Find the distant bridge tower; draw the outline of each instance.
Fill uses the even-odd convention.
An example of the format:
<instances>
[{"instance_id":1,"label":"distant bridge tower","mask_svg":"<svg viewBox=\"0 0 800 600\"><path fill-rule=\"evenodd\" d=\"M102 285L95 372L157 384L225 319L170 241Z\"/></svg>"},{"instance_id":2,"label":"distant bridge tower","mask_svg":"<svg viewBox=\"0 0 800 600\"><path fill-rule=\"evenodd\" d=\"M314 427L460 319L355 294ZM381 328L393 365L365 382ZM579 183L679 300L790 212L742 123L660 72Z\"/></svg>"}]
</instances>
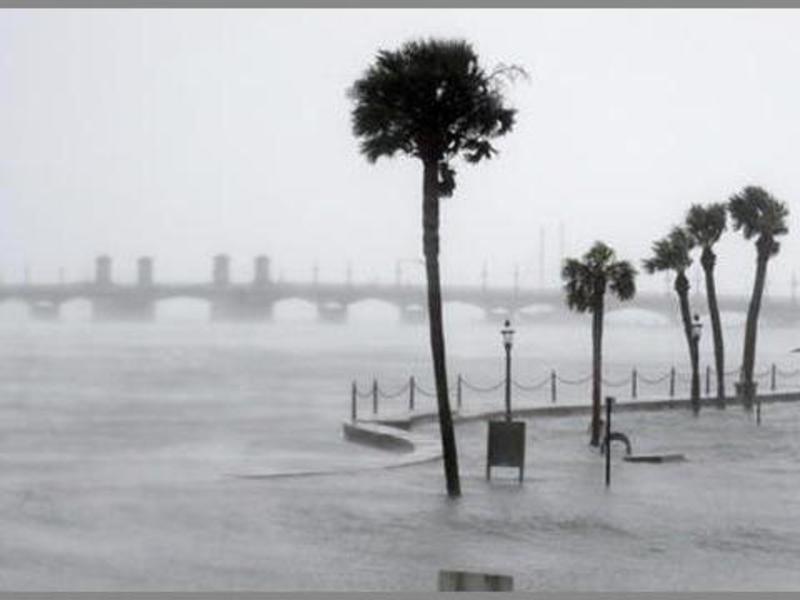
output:
<instances>
[{"instance_id":1,"label":"distant bridge tower","mask_svg":"<svg viewBox=\"0 0 800 600\"><path fill-rule=\"evenodd\" d=\"M346 285L351 286L353 281L352 276L353 275L352 268L352 263L348 260L346 267Z\"/></svg>"},{"instance_id":2,"label":"distant bridge tower","mask_svg":"<svg viewBox=\"0 0 800 600\"><path fill-rule=\"evenodd\" d=\"M488 266L486 261L484 261L483 266L481 272L481 288L483 293L487 292L488 274Z\"/></svg>"},{"instance_id":3,"label":"distant bridge tower","mask_svg":"<svg viewBox=\"0 0 800 600\"><path fill-rule=\"evenodd\" d=\"M270 261L268 257L264 255L259 255L254 260L254 285L259 286L264 286L269 284L271 280L270 269Z\"/></svg>"},{"instance_id":4,"label":"distant bridge tower","mask_svg":"<svg viewBox=\"0 0 800 600\"><path fill-rule=\"evenodd\" d=\"M110 257L105 254L96 258L95 269L95 277L96 291L91 300L93 319L99 321L151 321L155 316L155 305L149 290L143 289L152 285L152 261L146 257L140 258L137 265L137 278L140 288L134 293L121 293L113 286L112 277L112 262Z\"/></svg>"},{"instance_id":5,"label":"distant bridge tower","mask_svg":"<svg viewBox=\"0 0 800 600\"><path fill-rule=\"evenodd\" d=\"M146 257L140 257L137 261L137 282L140 287L149 287L153 285L153 258L144 256Z\"/></svg>"},{"instance_id":6,"label":"distant bridge tower","mask_svg":"<svg viewBox=\"0 0 800 600\"><path fill-rule=\"evenodd\" d=\"M319 281L319 266L317 261L316 260L313 264L312 271L312 283L315 287L318 285Z\"/></svg>"},{"instance_id":7,"label":"distant bridge tower","mask_svg":"<svg viewBox=\"0 0 800 600\"><path fill-rule=\"evenodd\" d=\"M95 267L95 284L102 286L107 286L112 284L112 263L111 258L107 255L102 255L96 258Z\"/></svg>"},{"instance_id":8,"label":"distant bridge tower","mask_svg":"<svg viewBox=\"0 0 800 600\"><path fill-rule=\"evenodd\" d=\"M224 287L230 284L230 259L228 255L222 254L214 256L213 263L213 284L218 287Z\"/></svg>"}]
</instances>

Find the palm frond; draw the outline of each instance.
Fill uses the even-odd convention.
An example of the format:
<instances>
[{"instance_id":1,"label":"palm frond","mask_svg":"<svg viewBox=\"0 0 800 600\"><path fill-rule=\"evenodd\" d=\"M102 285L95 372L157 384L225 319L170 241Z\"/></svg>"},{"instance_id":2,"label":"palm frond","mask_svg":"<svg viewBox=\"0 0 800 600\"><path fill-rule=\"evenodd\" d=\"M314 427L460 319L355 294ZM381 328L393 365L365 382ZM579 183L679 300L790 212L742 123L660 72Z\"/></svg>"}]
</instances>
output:
<instances>
[{"instance_id":1,"label":"palm frond","mask_svg":"<svg viewBox=\"0 0 800 600\"><path fill-rule=\"evenodd\" d=\"M687 214L685 221L686 229L688 233L694 240L697 245L708 248L712 246L716 243L727 228L727 206L723 203L713 203L705 206L697 204L691 206Z\"/></svg>"},{"instance_id":2,"label":"palm frond","mask_svg":"<svg viewBox=\"0 0 800 600\"><path fill-rule=\"evenodd\" d=\"M565 261L561 275L565 283L564 287L568 308L581 312L593 311L599 307L608 286L622 300L627 300L635 295L635 283L636 271L628 261L615 261L616 256L614 250L605 243L598 241L584 254L581 260L569 259Z\"/></svg>"},{"instance_id":3,"label":"palm frond","mask_svg":"<svg viewBox=\"0 0 800 600\"><path fill-rule=\"evenodd\" d=\"M631 263L627 261L618 261L609 266L608 273L609 289L622 301L631 299L635 296L636 290L635 280L637 272Z\"/></svg>"},{"instance_id":4,"label":"palm frond","mask_svg":"<svg viewBox=\"0 0 800 600\"><path fill-rule=\"evenodd\" d=\"M472 163L491 158L497 151L490 141L511 131L515 122L516 110L506 106L503 94L503 83L525 72L521 68L502 65L489 74L479 65L477 55L470 44L462 40L411 40L396 51L382 50L378 52L374 62L346 93L353 102L352 121L354 135L361 140L361 150L370 162L399 153L440 163L447 163L459 155ZM443 184L454 186L456 181L443 178Z\"/></svg>"},{"instance_id":5,"label":"palm frond","mask_svg":"<svg viewBox=\"0 0 800 600\"><path fill-rule=\"evenodd\" d=\"M657 272L670 270L678 272L684 271L692 264L691 251L694 245L694 241L684 228L674 227L666 237L656 241L652 246L652 256L642 262L644 270L651 274Z\"/></svg>"}]
</instances>

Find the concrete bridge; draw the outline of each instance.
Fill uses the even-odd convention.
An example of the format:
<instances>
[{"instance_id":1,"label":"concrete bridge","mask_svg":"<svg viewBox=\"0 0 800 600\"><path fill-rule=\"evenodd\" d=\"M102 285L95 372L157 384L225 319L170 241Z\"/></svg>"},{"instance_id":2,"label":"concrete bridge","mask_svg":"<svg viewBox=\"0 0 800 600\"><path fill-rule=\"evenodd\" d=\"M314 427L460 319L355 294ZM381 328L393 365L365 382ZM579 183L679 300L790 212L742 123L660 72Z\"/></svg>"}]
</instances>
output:
<instances>
[{"instance_id":1,"label":"concrete bridge","mask_svg":"<svg viewBox=\"0 0 800 600\"><path fill-rule=\"evenodd\" d=\"M32 316L37 319L57 319L62 303L82 298L91 304L93 319L102 321L111 320L148 321L154 319L157 302L173 298L201 299L209 303L212 321L257 321L270 319L276 302L298 298L314 304L322 321L346 321L349 305L366 300L377 300L396 306L403 321L423 321L426 316L426 291L424 285L390 284L364 283L323 283L316 280L309 282L277 282L271 279L269 258L264 255L255 257L252 280L245 283L233 283L230 277L230 259L226 254L213 257L211 278L209 282L181 284L155 283L152 257L138 258L136 282L125 284L113 282L111 257L101 256L96 259L94 280L86 282L39 284L0 284L0 302L14 299L28 304ZM484 285L452 285L443 287L444 303L458 303L479 308L490 319L516 318L537 319L567 318L568 314L561 289L528 289L517 286L489 287ZM678 314L675 294L640 293L623 307L609 296L607 311L612 312L621 308L646 310L675 320ZM800 304L794 296L790 298L764 298L762 312L765 322L780 324L800 322ZM744 313L747 309L748 297L723 295L719 298L722 311ZM693 309L702 314L706 312L705 299L693 293Z\"/></svg>"}]
</instances>

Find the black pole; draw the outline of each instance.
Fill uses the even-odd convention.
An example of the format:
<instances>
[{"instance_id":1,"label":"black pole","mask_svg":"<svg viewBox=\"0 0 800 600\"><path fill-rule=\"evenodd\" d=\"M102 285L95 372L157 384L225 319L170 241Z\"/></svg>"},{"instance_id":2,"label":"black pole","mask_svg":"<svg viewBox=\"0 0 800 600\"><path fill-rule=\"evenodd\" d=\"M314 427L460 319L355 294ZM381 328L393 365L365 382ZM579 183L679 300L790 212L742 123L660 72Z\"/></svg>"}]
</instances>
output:
<instances>
[{"instance_id":1,"label":"black pole","mask_svg":"<svg viewBox=\"0 0 800 600\"><path fill-rule=\"evenodd\" d=\"M610 487L611 479L611 449L610 444L611 422L612 406L615 400L611 397L606 397L606 424L605 447L605 479L606 487Z\"/></svg>"},{"instance_id":2,"label":"black pole","mask_svg":"<svg viewBox=\"0 0 800 600\"><path fill-rule=\"evenodd\" d=\"M510 422L512 420L511 409L511 344L505 344L506 356L506 380L505 393L506 415L506 421Z\"/></svg>"},{"instance_id":3,"label":"black pole","mask_svg":"<svg viewBox=\"0 0 800 600\"><path fill-rule=\"evenodd\" d=\"M670 369L669 388L669 394L670 398L674 397L675 391L675 377L676 375L674 366Z\"/></svg>"}]
</instances>

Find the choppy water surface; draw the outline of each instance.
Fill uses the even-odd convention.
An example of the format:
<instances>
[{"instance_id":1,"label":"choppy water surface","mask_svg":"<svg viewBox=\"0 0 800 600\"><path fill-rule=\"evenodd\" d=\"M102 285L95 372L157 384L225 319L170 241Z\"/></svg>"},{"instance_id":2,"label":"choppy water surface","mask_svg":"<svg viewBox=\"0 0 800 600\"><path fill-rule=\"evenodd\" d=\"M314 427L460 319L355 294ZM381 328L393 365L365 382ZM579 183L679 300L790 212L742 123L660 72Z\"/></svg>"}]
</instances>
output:
<instances>
[{"instance_id":1,"label":"choppy water surface","mask_svg":"<svg viewBox=\"0 0 800 600\"><path fill-rule=\"evenodd\" d=\"M6 318L0 325L0 528L0 588L59 589L229 589L432 589L436 568L488 568L514 574L519 586L535 589L586 589L797 588L796 564L800 564L798 510L798 407L769 407L760 431L737 410L708 413L696 421L683 414L620 415L619 424L644 449L685 451L690 463L657 467L621 466L618 483L609 495L598 483L597 458L586 451L582 418L532 422L530 479L522 491L512 485L488 486L482 481L484 431L479 423L458 430L467 494L457 506L442 500L439 464L397 471L291 480L242 481L229 474L376 465L381 459L372 451L343 442L339 422L348 414L350 380L357 379L365 386L376 376L389 392L412 374L431 388L426 328L396 324L393 312L366 306L346 325L319 325L301 310L261 325L214 325L201 320L164 320L151 324L90 324L75 318L47 325ZM518 325L514 376L524 383L539 380L553 368L569 378L589 373L589 322ZM642 326L611 319L606 338L607 376L625 377L633 366L654 377L674 365L686 371L685 345L678 330L670 326ZM504 372L498 328L452 310L447 329L450 369L481 385L497 382ZM764 329L759 339L762 368L774 361L787 370L800 367L800 356L787 351L800 345L800 330ZM739 363L741 326L728 327L730 367ZM515 397L515 402L548 402L547 389L543 391ZM563 388L559 397L584 398L588 388ZM501 396L465 396L465 402L501 402ZM614 559L612 572L598 564L609 551ZM703 339L704 362L710 359L710 340Z\"/></svg>"}]
</instances>

